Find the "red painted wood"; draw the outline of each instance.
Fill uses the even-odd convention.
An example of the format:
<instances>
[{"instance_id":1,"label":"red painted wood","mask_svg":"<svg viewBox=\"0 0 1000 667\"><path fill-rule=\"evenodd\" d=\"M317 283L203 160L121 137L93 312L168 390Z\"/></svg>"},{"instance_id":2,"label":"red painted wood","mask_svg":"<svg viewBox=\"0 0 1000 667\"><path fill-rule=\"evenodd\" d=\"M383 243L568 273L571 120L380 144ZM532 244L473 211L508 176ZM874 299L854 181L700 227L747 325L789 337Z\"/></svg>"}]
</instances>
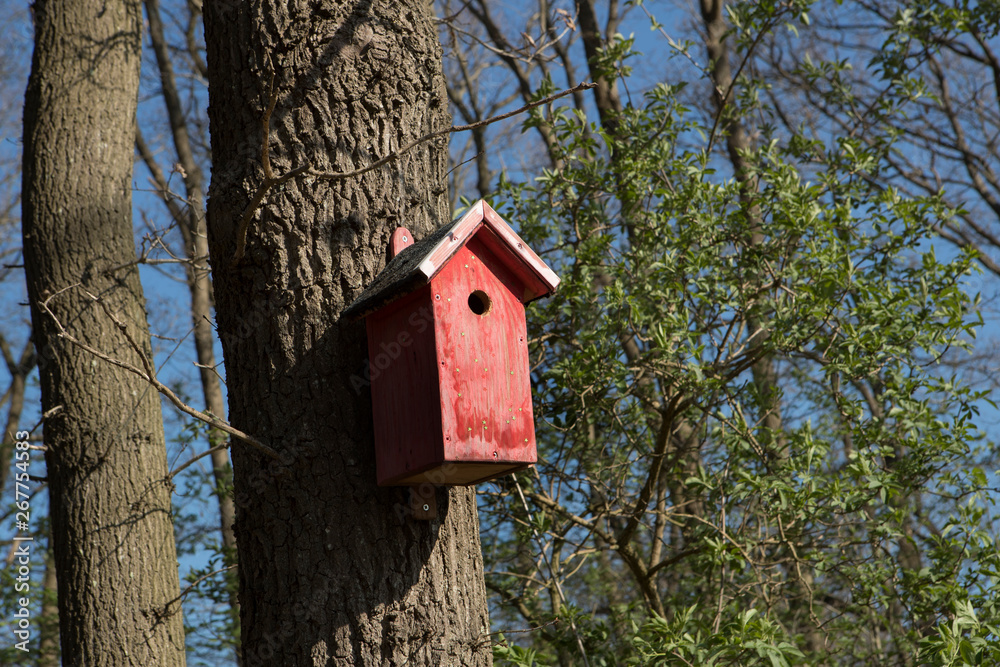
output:
<instances>
[{"instance_id":1,"label":"red painted wood","mask_svg":"<svg viewBox=\"0 0 1000 667\"><path fill-rule=\"evenodd\" d=\"M429 280L435 277L466 241L474 236L482 238L490 247L492 251L520 276L526 287L519 297L524 303L552 293L560 282L559 278L485 201L479 200L459 221L448 236L435 246L420 265L420 269Z\"/></svg>"},{"instance_id":2,"label":"red painted wood","mask_svg":"<svg viewBox=\"0 0 1000 667\"><path fill-rule=\"evenodd\" d=\"M503 266L510 272L516 275L522 287L518 293L519 299L523 305L551 292L549 286L534 273L531 268L518 260L507 245L496 236L491 228L484 225L476 235L475 240L485 245L498 260L497 264Z\"/></svg>"},{"instance_id":3,"label":"red painted wood","mask_svg":"<svg viewBox=\"0 0 1000 667\"><path fill-rule=\"evenodd\" d=\"M428 279L432 279L449 261L457 250L481 227L484 215L483 210L484 202L480 201L473 205L454 227L449 234L430 251L419 268Z\"/></svg>"},{"instance_id":4,"label":"red painted wood","mask_svg":"<svg viewBox=\"0 0 1000 667\"><path fill-rule=\"evenodd\" d=\"M523 303L551 292L560 281L485 202L479 202L459 221L451 235L431 250L421 267L434 276L430 283L367 317L372 397L379 485L472 484L524 468L536 461L536 452L524 307ZM404 228L394 232L391 253L396 254L413 240Z\"/></svg>"},{"instance_id":5,"label":"red painted wood","mask_svg":"<svg viewBox=\"0 0 1000 667\"><path fill-rule=\"evenodd\" d=\"M502 243L505 248L530 269L539 285L532 299L552 293L557 287L560 282L559 278L489 205L482 201L484 222ZM512 261L511 266L519 265L517 261Z\"/></svg>"},{"instance_id":6,"label":"red painted wood","mask_svg":"<svg viewBox=\"0 0 1000 667\"><path fill-rule=\"evenodd\" d=\"M413 237L407 228L400 227L394 231L390 240L390 258L394 257L405 248L414 244Z\"/></svg>"},{"instance_id":7,"label":"red painted wood","mask_svg":"<svg viewBox=\"0 0 1000 667\"><path fill-rule=\"evenodd\" d=\"M459 251L431 284L435 312L436 346L440 376L442 429L446 437L445 457L454 462L528 465L536 460L524 308L519 298L524 287L485 245L474 239ZM484 314L476 314L469 306L469 296L478 290L488 295L491 308Z\"/></svg>"},{"instance_id":8,"label":"red painted wood","mask_svg":"<svg viewBox=\"0 0 1000 667\"><path fill-rule=\"evenodd\" d=\"M442 461L440 405L433 324L434 310L430 302L430 287L426 286L367 317L369 349L369 366L379 484L389 484Z\"/></svg>"}]
</instances>

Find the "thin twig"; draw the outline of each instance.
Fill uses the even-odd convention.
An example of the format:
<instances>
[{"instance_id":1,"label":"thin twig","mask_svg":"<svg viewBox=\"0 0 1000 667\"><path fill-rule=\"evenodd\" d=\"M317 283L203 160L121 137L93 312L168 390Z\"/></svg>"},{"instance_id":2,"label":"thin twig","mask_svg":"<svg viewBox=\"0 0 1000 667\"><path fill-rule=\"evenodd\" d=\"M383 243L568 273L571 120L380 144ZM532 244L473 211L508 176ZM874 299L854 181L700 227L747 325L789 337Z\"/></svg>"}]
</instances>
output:
<instances>
[{"instance_id":1,"label":"thin twig","mask_svg":"<svg viewBox=\"0 0 1000 667\"><path fill-rule=\"evenodd\" d=\"M446 173L446 178L450 176L456 170L468 163L479 158L486 151L481 151L473 156L463 161L456 165Z\"/></svg>"},{"instance_id":2,"label":"thin twig","mask_svg":"<svg viewBox=\"0 0 1000 667\"><path fill-rule=\"evenodd\" d=\"M198 578L188 586L177 596L164 605L164 615L169 615L171 606L183 599L183 597L196 588L200 583L209 578L218 574L226 572L237 568L238 564L232 564L210 572Z\"/></svg>"},{"instance_id":3,"label":"thin twig","mask_svg":"<svg viewBox=\"0 0 1000 667\"><path fill-rule=\"evenodd\" d=\"M43 413L43 414L36 423L29 431L29 435L33 434L47 419L61 412L65 406L62 405L58 405Z\"/></svg>"},{"instance_id":4,"label":"thin twig","mask_svg":"<svg viewBox=\"0 0 1000 667\"><path fill-rule=\"evenodd\" d=\"M233 266L240 261L245 253L246 239L250 220L266 194L273 187L280 185L309 170L309 165L303 165L277 179L266 179L261 183L244 213L237 228L237 235L236 248L232 262Z\"/></svg>"},{"instance_id":5,"label":"thin twig","mask_svg":"<svg viewBox=\"0 0 1000 667\"><path fill-rule=\"evenodd\" d=\"M596 83L586 82L525 105L515 110L469 124L456 126L428 133L412 141L399 150L380 159L368 166L354 171L344 172L312 173L312 175L323 180L339 180L361 175L397 159L404 153L421 144L436 138L453 133L470 130L492 124L512 117L571 94L596 87Z\"/></svg>"},{"instance_id":6,"label":"thin twig","mask_svg":"<svg viewBox=\"0 0 1000 667\"><path fill-rule=\"evenodd\" d=\"M731 75L731 79L725 91L722 91L718 84L714 82L717 93L721 95L718 112L715 117L708 139L705 154L710 155L719 127L721 119L733 95L738 80L744 68L749 61L764 35L768 33L772 26L776 24L781 15L780 14L765 24L764 28L758 33L736 71L735 75ZM725 37L723 35L720 39L720 47ZM728 47L725 55L728 59ZM714 79L714 73L710 76Z\"/></svg>"},{"instance_id":7,"label":"thin twig","mask_svg":"<svg viewBox=\"0 0 1000 667\"><path fill-rule=\"evenodd\" d=\"M111 356L77 339L65 329L48 305L50 300L66 289L50 296L38 305L52 318L59 331L59 337L109 363L146 380L155 389L169 400L180 411L213 427L229 434L250 445L273 460L281 460L277 452L252 436L215 417L197 410L186 404L171 390L157 379L151 363L132 338L124 324L115 317L100 299L89 294L90 298L98 302L123 333L129 344L139 355L145 370Z\"/></svg>"},{"instance_id":8,"label":"thin twig","mask_svg":"<svg viewBox=\"0 0 1000 667\"><path fill-rule=\"evenodd\" d=\"M544 542L536 527L536 523L528 505L518 479L514 476L515 487L517 491L522 505L525 511L533 534L539 546L541 556L547 566L560 598L560 602L567 600L553 568L551 562L545 552L545 547ZM573 632L585 666L589 667L590 663L579 631L571 615L568 615L567 619Z\"/></svg>"},{"instance_id":9,"label":"thin twig","mask_svg":"<svg viewBox=\"0 0 1000 667\"><path fill-rule=\"evenodd\" d=\"M560 622L560 618L556 617L549 621L533 627L521 629L509 629L493 631L488 635L507 634L523 634L532 633L536 631Z\"/></svg>"},{"instance_id":10,"label":"thin twig","mask_svg":"<svg viewBox=\"0 0 1000 667\"><path fill-rule=\"evenodd\" d=\"M216 452L221 450L228 449L230 442L228 441L225 443L214 446L207 450L201 453L196 455L178 467L173 470L167 475L167 479L171 479L184 470L192 465L199 460Z\"/></svg>"},{"instance_id":11,"label":"thin twig","mask_svg":"<svg viewBox=\"0 0 1000 667\"><path fill-rule=\"evenodd\" d=\"M236 234L236 246L232 262L234 266L242 259L245 253L247 234L250 221L263 199L270 189L286 182L304 173L321 180L341 180L360 176L396 160L405 153L419 145L448 134L471 130L501 121L572 94L596 87L595 83L585 82L574 87L532 102L512 111L469 124L454 126L428 133L412 141L396 151L389 154L365 167L345 172L314 172L308 164L296 168L280 177L274 178L269 159L269 131L270 119L277 100L277 92L274 86L274 73L272 72L270 83L270 92L268 106L262 119L262 165L264 173L264 179L258 187L238 223Z\"/></svg>"}]
</instances>

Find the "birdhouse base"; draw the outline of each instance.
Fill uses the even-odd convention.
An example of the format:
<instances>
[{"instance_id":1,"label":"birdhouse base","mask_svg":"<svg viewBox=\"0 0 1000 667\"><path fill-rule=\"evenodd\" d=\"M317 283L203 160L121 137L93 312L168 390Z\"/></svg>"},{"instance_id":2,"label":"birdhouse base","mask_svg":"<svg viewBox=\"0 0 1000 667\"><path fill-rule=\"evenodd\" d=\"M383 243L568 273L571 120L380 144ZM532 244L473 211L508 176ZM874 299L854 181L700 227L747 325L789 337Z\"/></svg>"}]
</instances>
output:
<instances>
[{"instance_id":1,"label":"birdhouse base","mask_svg":"<svg viewBox=\"0 0 1000 667\"><path fill-rule=\"evenodd\" d=\"M471 462L446 462L442 464L433 465L422 471L404 474L391 479L379 479L379 486L415 486L423 484L467 486L483 482L527 468L531 464L519 462L499 462L495 463Z\"/></svg>"}]
</instances>

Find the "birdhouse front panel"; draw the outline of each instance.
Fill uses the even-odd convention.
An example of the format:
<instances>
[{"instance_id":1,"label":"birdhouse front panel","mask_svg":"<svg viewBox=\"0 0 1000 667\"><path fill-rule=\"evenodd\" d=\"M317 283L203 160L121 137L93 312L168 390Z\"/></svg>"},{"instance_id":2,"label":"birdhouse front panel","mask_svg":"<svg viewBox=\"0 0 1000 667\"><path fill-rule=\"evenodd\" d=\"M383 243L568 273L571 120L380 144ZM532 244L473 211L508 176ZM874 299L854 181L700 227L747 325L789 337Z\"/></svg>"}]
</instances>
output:
<instances>
[{"instance_id":1,"label":"birdhouse front panel","mask_svg":"<svg viewBox=\"0 0 1000 667\"><path fill-rule=\"evenodd\" d=\"M423 483L470 484L500 476L534 463L536 458L524 307L519 298L525 285L481 238L475 237L458 251L431 283L368 317L369 359L375 438L378 450L378 482L382 485L410 485Z\"/></svg>"},{"instance_id":2,"label":"birdhouse front panel","mask_svg":"<svg viewBox=\"0 0 1000 667\"><path fill-rule=\"evenodd\" d=\"M441 392L441 418L447 460L460 461L470 484L534 464L536 457L524 307L521 301L524 285L477 235L466 244L430 284L434 297L436 340ZM479 467L471 466L477 462L485 464Z\"/></svg>"}]
</instances>

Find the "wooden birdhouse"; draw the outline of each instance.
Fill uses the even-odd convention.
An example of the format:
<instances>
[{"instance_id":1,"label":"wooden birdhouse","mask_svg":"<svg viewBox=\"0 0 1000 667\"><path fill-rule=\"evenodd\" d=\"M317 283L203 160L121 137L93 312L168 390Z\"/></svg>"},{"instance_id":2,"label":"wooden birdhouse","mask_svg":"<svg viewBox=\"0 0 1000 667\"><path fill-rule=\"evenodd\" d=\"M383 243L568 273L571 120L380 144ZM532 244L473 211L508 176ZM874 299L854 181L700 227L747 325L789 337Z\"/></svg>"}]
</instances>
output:
<instances>
[{"instance_id":1,"label":"wooden birdhouse","mask_svg":"<svg viewBox=\"0 0 1000 667\"><path fill-rule=\"evenodd\" d=\"M373 407L378 484L383 486L433 484L470 485L524 468L536 462L536 454L524 304L552 293L560 281L554 272L532 251L488 204L480 200L462 217L415 244L407 229L397 229L392 239L392 260L344 314L348 317L366 317L369 355L368 370Z\"/></svg>"}]
</instances>

